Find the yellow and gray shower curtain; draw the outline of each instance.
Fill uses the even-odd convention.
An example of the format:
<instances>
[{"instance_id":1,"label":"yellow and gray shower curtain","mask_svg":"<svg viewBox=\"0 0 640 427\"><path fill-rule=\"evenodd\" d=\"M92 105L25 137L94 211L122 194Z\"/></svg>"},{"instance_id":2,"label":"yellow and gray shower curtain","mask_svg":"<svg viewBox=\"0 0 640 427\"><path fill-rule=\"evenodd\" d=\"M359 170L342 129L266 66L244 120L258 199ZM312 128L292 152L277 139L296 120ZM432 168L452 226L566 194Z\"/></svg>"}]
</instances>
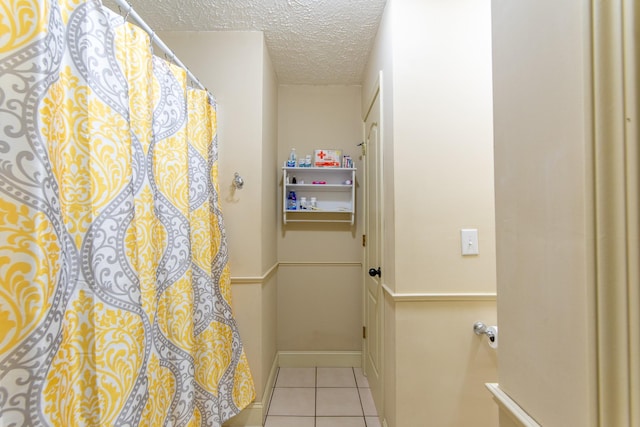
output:
<instances>
[{"instance_id":1,"label":"yellow and gray shower curtain","mask_svg":"<svg viewBox=\"0 0 640 427\"><path fill-rule=\"evenodd\" d=\"M185 71L152 55L148 34L100 5L99 1L63 0L0 0L0 426L218 426L252 402L256 393L230 305L230 277L224 227L218 201L216 122L215 104L205 91L187 88Z\"/></svg>"}]
</instances>

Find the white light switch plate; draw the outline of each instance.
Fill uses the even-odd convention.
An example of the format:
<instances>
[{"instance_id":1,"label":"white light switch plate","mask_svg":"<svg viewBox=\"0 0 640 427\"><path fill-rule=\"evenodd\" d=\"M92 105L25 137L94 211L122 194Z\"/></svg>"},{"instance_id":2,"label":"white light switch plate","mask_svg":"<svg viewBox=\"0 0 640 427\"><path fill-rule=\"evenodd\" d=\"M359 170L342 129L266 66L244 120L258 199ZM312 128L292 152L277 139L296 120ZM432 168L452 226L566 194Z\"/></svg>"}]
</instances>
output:
<instances>
[{"instance_id":1,"label":"white light switch plate","mask_svg":"<svg viewBox=\"0 0 640 427\"><path fill-rule=\"evenodd\" d=\"M463 256L470 255L479 255L478 244L478 229L461 229L461 251Z\"/></svg>"}]
</instances>

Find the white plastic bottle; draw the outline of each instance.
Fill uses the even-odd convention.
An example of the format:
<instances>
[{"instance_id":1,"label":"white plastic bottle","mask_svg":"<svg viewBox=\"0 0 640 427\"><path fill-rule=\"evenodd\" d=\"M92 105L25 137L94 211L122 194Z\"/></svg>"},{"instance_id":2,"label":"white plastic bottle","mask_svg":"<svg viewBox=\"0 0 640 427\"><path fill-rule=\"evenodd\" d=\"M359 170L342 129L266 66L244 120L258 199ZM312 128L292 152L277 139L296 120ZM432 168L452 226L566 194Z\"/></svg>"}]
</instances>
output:
<instances>
[{"instance_id":1,"label":"white plastic bottle","mask_svg":"<svg viewBox=\"0 0 640 427\"><path fill-rule=\"evenodd\" d=\"M293 167L297 166L297 160L296 149L292 147L289 158L289 163L291 167Z\"/></svg>"}]
</instances>

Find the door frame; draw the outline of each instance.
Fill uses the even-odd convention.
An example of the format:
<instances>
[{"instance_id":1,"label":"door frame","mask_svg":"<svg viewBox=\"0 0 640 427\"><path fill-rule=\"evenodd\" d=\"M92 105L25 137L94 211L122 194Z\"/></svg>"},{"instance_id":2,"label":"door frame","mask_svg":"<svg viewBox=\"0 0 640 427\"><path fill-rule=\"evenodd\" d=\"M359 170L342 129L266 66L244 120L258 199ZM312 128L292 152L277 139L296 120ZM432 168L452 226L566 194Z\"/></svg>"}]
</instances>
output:
<instances>
[{"instance_id":1,"label":"door frame","mask_svg":"<svg viewBox=\"0 0 640 427\"><path fill-rule=\"evenodd\" d=\"M597 365L598 387L598 414L600 425L638 425L640 421L640 404L636 394L640 387L640 366L635 358L640 351L640 275L637 266L640 250L638 242L640 210L640 150L637 143L640 131L637 119L640 112L640 87L637 80L640 73L640 48L635 30L640 22L640 10L633 0L617 0L599 3L593 10L592 30L594 109L594 139L593 144L594 180L595 240Z\"/></svg>"}]
</instances>

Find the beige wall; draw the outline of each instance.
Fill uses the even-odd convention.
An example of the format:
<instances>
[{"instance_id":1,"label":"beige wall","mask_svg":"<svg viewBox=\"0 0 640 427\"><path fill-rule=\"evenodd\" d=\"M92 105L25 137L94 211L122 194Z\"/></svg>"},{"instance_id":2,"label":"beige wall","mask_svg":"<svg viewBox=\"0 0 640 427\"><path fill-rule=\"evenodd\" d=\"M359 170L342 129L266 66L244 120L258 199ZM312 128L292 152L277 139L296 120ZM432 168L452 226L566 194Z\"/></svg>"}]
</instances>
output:
<instances>
[{"instance_id":1,"label":"beige wall","mask_svg":"<svg viewBox=\"0 0 640 427\"><path fill-rule=\"evenodd\" d=\"M173 49L216 98L218 106L219 170L221 198L229 246L234 311L256 386L258 420L262 410L270 372L276 357L277 258L276 213L277 176L273 168L276 161L277 141L277 80L261 32L167 32L160 35L164 42ZM245 184L243 190L237 190L231 185L236 170L244 178ZM229 423L243 425L246 412Z\"/></svg>"},{"instance_id":2,"label":"beige wall","mask_svg":"<svg viewBox=\"0 0 640 427\"><path fill-rule=\"evenodd\" d=\"M459 427L474 426L497 426L498 411L487 391L484 384L495 381L497 354L495 350L489 347L487 339L472 334L472 325L479 319L495 324L496 318L495 301L438 301L425 302L410 302L399 304L396 317L397 339L397 380L400 385L396 399L397 415L396 426L455 426Z\"/></svg>"},{"instance_id":3,"label":"beige wall","mask_svg":"<svg viewBox=\"0 0 640 427\"><path fill-rule=\"evenodd\" d=\"M394 17L393 86L395 177L396 279L395 290L399 292L495 292L495 244L493 180L491 65L491 21L489 0L422 1L392 0L396 4ZM462 257L460 253L460 228L478 228L480 256Z\"/></svg>"},{"instance_id":4,"label":"beige wall","mask_svg":"<svg viewBox=\"0 0 640 427\"><path fill-rule=\"evenodd\" d=\"M362 306L361 271L360 266L349 264L318 265L313 264L285 264L280 268L278 290L278 350L290 351L359 351L362 332Z\"/></svg>"},{"instance_id":5,"label":"beige wall","mask_svg":"<svg viewBox=\"0 0 640 427\"><path fill-rule=\"evenodd\" d=\"M399 392L403 378L398 378L398 366L397 336L396 332L398 323L396 318L397 306L392 296L388 293L383 293L384 297L383 324L384 322L383 335L383 354L382 356L384 369L382 374L383 400L382 405L377 405L378 413L385 422L387 427L396 427L400 426L397 422L398 412L397 401L405 395ZM424 361L415 366L419 368L427 363ZM424 388L415 391L420 394ZM416 372L411 375L421 375L421 373Z\"/></svg>"},{"instance_id":6,"label":"beige wall","mask_svg":"<svg viewBox=\"0 0 640 427\"><path fill-rule=\"evenodd\" d=\"M258 323L253 323L250 327L261 327L261 370L262 380L259 385L259 390L263 391L262 400L266 402L268 376L276 358L277 350L277 289L278 281L277 258L277 237L275 223L277 219L277 199L271 196L277 192L277 175L274 171L272 166L276 160L278 127L278 81L267 49L263 39L263 114L262 118L263 134L262 177L260 184L262 186L261 213L262 274L267 276L261 283L262 288L261 303L261 311L262 315ZM254 305L250 303L246 305L246 310L251 310Z\"/></svg>"},{"instance_id":7,"label":"beige wall","mask_svg":"<svg viewBox=\"0 0 640 427\"><path fill-rule=\"evenodd\" d=\"M501 409L499 409L499 426L502 427L522 427L522 423L518 421L519 420L513 418L513 415L509 412L505 410Z\"/></svg>"},{"instance_id":8,"label":"beige wall","mask_svg":"<svg viewBox=\"0 0 640 427\"><path fill-rule=\"evenodd\" d=\"M363 93L370 93L382 69L384 172L384 199L393 201L384 205L384 239L393 243L383 255L384 283L389 289L385 306L385 418L389 427L410 427L426 419L434 425L466 426L496 426L499 414L483 383L497 380L497 354L483 339L472 334L474 321L496 322L495 303L495 261L491 78L491 21L489 0L423 1L389 0L367 69ZM462 257L460 253L460 228L478 228L480 256Z\"/></svg>"},{"instance_id":9,"label":"beige wall","mask_svg":"<svg viewBox=\"0 0 640 427\"><path fill-rule=\"evenodd\" d=\"M500 388L540 424L546 427L563 426L595 426L597 406L595 383L595 326L593 261L592 168L593 159L591 151L590 38L589 34L590 2L570 0L547 2L524 0L515 5L509 0L493 0L496 201L498 288L501 344L499 378Z\"/></svg>"},{"instance_id":10,"label":"beige wall","mask_svg":"<svg viewBox=\"0 0 640 427\"><path fill-rule=\"evenodd\" d=\"M274 169L273 165L278 163L278 81L267 48L263 45L263 112L262 120L263 136L262 165L261 164L262 176L260 181L261 189L261 198L260 205L262 210L261 221L262 267L260 271L264 272L274 266L278 259L277 252L277 231L276 224L278 220L277 215L279 205L274 194L278 194L278 171Z\"/></svg>"},{"instance_id":11,"label":"beige wall","mask_svg":"<svg viewBox=\"0 0 640 427\"><path fill-rule=\"evenodd\" d=\"M361 266L362 250L361 243L362 214L362 166L357 145L362 141L361 102L361 86L328 86L280 85L278 99L278 157L273 166L278 174L278 206L282 207L282 166L292 148L296 148L297 155L313 154L315 148L337 148L352 156L358 169L356 181L356 224L292 223L282 225L282 212L278 209L278 257L280 264L278 290L278 350L308 351L361 350L362 309Z\"/></svg>"}]
</instances>

